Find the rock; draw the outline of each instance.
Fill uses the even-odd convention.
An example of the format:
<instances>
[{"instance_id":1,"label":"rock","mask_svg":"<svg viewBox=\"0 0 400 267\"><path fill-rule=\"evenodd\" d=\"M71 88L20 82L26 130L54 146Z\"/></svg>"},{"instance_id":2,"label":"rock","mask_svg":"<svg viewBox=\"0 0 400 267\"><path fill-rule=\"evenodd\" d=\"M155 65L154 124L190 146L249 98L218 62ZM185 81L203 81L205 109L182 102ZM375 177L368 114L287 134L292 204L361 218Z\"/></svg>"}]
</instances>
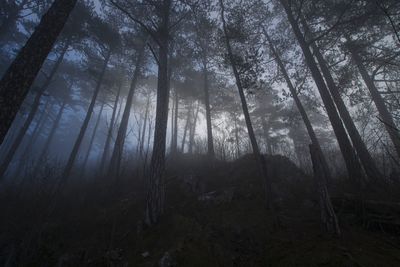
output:
<instances>
[{"instance_id":1,"label":"rock","mask_svg":"<svg viewBox=\"0 0 400 267\"><path fill-rule=\"evenodd\" d=\"M159 267L172 267L177 266L177 265L171 254L167 251L168 252L165 252L163 256L160 260L159 263Z\"/></svg>"},{"instance_id":2,"label":"rock","mask_svg":"<svg viewBox=\"0 0 400 267\"><path fill-rule=\"evenodd\" d=\"M146 258L150 256L150 253L147 251L146 251L142 253L141 254L143 258Z\"/></svg>"}]
</instances>

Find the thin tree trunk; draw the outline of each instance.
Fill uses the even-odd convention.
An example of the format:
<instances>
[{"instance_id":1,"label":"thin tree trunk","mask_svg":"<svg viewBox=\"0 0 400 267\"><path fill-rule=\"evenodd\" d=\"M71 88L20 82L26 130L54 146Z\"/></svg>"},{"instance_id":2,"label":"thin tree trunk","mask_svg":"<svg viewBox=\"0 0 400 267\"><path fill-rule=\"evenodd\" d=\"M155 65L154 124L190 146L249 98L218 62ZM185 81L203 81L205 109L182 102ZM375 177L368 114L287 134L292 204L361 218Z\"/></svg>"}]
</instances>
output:
<instances>
[{"instance_id":1,"label":"thin tree trunk","mask_svg":"<svg viewBox=\"0 0 400 267\"><path fill-rule=\"evenodd\" d=\"M225 36L225 42L228 54L233 71L235 78L242 106L243 112L245 119L249 137L252 147L253 153L260 169L260 174L264 177L265 196L265 200L267 208L272 208L272 186L270 178L268 174L266 162L259 149L253 128L250 116L248 109L247 103L242 84L237 68L234 62L234 57L229 38L227 32L227 28L225 19L224 8L223 0L219 0L221 9L221 16L224 34Z\"/></svg>"},{"instance_id":2,"label":"thin tree trunk","mask_svg":"<svg viewBox=\"0 0 400 267\"><path fill-rule=\"evenodd\" d=\"M281 3L285 10L290 24L303 52L307 64L311 72L313 78L317 86L331 123L344 159L350 179L357 187L361 184L363 177L361 167L354 150L348 137L346 131L338 114L334 103L329 93L328 89L315 61L313 56L303 35L296 20L293 15L291 9L285 0L280 0Z\"/></svg>"},{"instance_id":3,"label":"thin tree trunk","mask_svg":"<svg viewBox=\"0 0 400 267\"><path fill-rule=\"evenodd\" d=\"M361 57L360 57L356 48L353 44L350 38L347 38L347 47L351 54L352 58L358 69L367 87L370 92L372 98L379 113L380 119L384 125L387 132L393 144L396 151L398 157L400 158L400 132L395 123L391 114L385 104L384 100L376 87L374 82L363 63Z\"/></svg>"},{"instance_id":4,"label":"thin tree trunk","mask_svg":"<svg viewBox=\"0 0 400 267\"><path fill-rule=\"evenodd\" d=\"M125 107L120 124L118 130L117 136L115 142L113 151L107 173L107 176L110 177L116 178L116 182L119 178L120 167L125 140L128 127L129 119L130 115L135 91L137 82L139 77L143 62L144 58L146 41L143 41L142 47L140 48L139 53L136 60L136 65L134 73L132 79L126 102Z\"/></svg>"},{"instance_id":5,"label":"thin tree trunk","mask_svg":"<svg viewBox=\"0 0 400 267\"><path fill-rule=\"evenodd\" d=\"M81 170L81 177L84 177L85 172L88 159L91 153L93 144L101 118L102 113L104 108L104 102L103 102L100 109L97 120L96 121L91 138L89 142L89 146L88 147L87 152L84 159Z\"/></svg>"},{"instance_id":6,"label":"thin tree trunk","mask_svg":"<svg viewBox=\"0 0 400 267\"><path fill-rule=\"evenodd\" d=\"M240 145L238 131L238 125L237 121L238 119L236 113L234 115L234 120L235 134L236 148L237 158L239 158L241 156Z\"/></svg>"},{"instance_id":7,"label":"thin tree trunk","mask_svg":"<svg viewBox=\"0 0 400 267\"><path fill-rule=\"evenodd\" d=\"M204 96L206 115L207 135L207 152L208 156L213 157L215 157L215 154L213 140L212 126L211 109L210 104L209 89L208 72L207 63L205 58L203 58L203 74L204 92Z\"/></svg>"},{"instance_id":8,"label":"thin tree trunk","mask_svg":"<svg viewBox=\"0 0 400 267\"><path fill-rule=\"evenodd\" d=\"M75 162L81 144L87 129L96 103L97 97L100 91L104 78L108 63L111 56L111 50L109 50L103 64L100 75L97 82L96 87L93 94L92 99L90 104L85 118L75 143L61 177L61 183L65 183L69 177L73 166Z\"/></svg>"},{"instance_id":9,"label":"thin tree trunk","mask_svg":"<svg viewBox=\"0 0 400 267\"><path fill-rule=\"evenodd\" d=\"M192 111L192 107L193 103L191 103L187 112L187 116L185 125L184 132L182 140L181 149L182 153L184 153L185 146L187 133L190 123L191 118L190 116Z\"/></svg>"},{"instance_id":10,"label":"thin tree trunk","mask_svg":"<svg viewBox=\"0 0 400 267\"><path fill-rule=\"evenodd\" d=\"M38 171L41 165L44 161L45 160L45 156L48 155L48 151L55 134L57 130L58 130L62 115L66 105L66 101L63 101L61 105L57 114L50 132L45 143L41 153L39 156L35 166L34 173L36 174Z\"/></svg>"},{"instance_id":11,"label":"thin tree trunk","mask_svg":"<svg viewBox=\"0 0 400 267\"><path fill-rule=\"evenodd\" d=\"M35 96L30 112L23 125L19 131L17 136L12 145L9 149L3 161L0 166L0 180L1 180L18 149L23 139L33 120L40 105L41 99L42 96L51 83L63 60L69 46L69 42L66 42L60 55L54 65L51 71L44 84L38 91Z\"/></svg>"},{"instance_id":12,"label":"thin tree trunk","mask_svg":"<svg viewBox=\"0 0 400 267\"><path fill-rule=\"evenodd\" d=\"M193 154L193 149L195 134L197 122L200 106L198 102L197 105L196 111L194 115L194 120L192 125L191 126L189 140L189 153L192 154Z\"/></svg>"},{"instance_id":13,"label":"thin tree trunk","mask_svg":"<svg viewBox=\"0 0 400 267\"><path fill-rule=\"evenodd\" d=\"M304 107L299 98L295 88L292 83L288 73L279 53L275 47L270 37L264 28L264 33L269 43L270 48L286 82L290 92L291 93L297 108L299 112L306 127L308 134L313 145L316 150L321 156L318 156L323 167L324 172L325 176L324 178L328 183L331 179L331 174L327 162L326 158L323 153L319 142L316 136L315 132L309 119Z\"/></svg>"},{"instance_id":14,"label":"thin tree trunk","mask_svg":"<svg viewBox=\"0 0 400 267\"><path fill-rule=\"evenodd\" d=\"M141 136L141 141L140 145L139 154L140 158L142 158L143 154L145 138L146 132L147 122L149 114L150 98L150 97L147 98L145 114L144 119L144 123L143 130Z\"/></svg>"},{"instance_id":15,"label":"thin tree trunk","mask_svg":"<svg viewBox=\"0 0 400 267\"><path fill-rule=\"evenodd\" d=\"M55 0L53 4L42 18L35 31L21 50L0 81L0 144L1 144L10 126L22 104L34 80L51 50L56 40L63 28L67 20L77 1L78 0Z\"/></svg>"},{"instance_id":16,"label":"thin tree trunk","mask_svg":"<svg viewBox=\"0 0 400 267\"><path fill-rule=\"evenodd\" d=\"M326 82L329 90L334 101L352 142L363 167L367 175L371 180L375 182L379 181L383 182L383 177L375 163L364 142L361 137L345 104L341 96L327 64L317 45L314 42L310 45L318 62ZM304 18L301 19L305 31L310 32L310 30Z\"/></svg>"},{"instance_id":17,"label":"thin tree trunk","mask_svg":"<svg viewBox=\"0 0 400 267\"><path fill-rule=\"evenodd\" d=\"M33 147L36 143L39 137L42 130L46 124L48 117L47 110L51 110L53 105L50 105L50 99L48 99L45 104L42 111L33 131L31 135L27 144L20 157L18 167L16 172L13 177L19 177L20 174L25 168L24 164L26 164L30 158L32 156L30 152L31 152Z\"/></svg>"},{"instance_id":18,"label":"thin tree trunk","mask_svg":"<svg viewBox=\"0 0 400 267\"><path fill-rule=\"evenodd\" d=\"M116 97L114 102L113 111L109 127L103 152L100 165L101 173L101 174L104 172L106 163L108 161L110 146L112 138L114 127L116 123L116 117L118 106L119 99L122 86L122 82L121 84L120 82ZM122 107L122 102L121 105Z\"/></svg>"},{"instance_id":19,"label":"thin tree trunk","mask_svg":"<svg viewBox=\"0 0 400 267\"><path fill-rule=\"evenodd\" d=\"M177 142L178 128L178 124L179 106L179 100L178 91L179 90L175 89L175 96L174 94L175 100L174 99L175 106L174 112L173 129L172 135L171 150L171 154L176 154L177 150Z\"/></svg>"},{"instance_id":20,"label":"thin tree trunk","mask_svg":"<svg viewBox=\"0 0 400 267\"><path fill-rule=\"evenodd\" d=\"M170 0L164 0L162 20L161 26L159 30L160 43L159 47L158 68L157 103L153 148L148 175L148 183L146 200L145 221L146 225L152 225L158 222L164 211L165 199L165 179L164 175L165 169L165 159L166 133L168 118L168 106L170 89L169 78L169 62L168 57L169 53L170 25L170 12L172 1Z\"/></svg>"},{"instance_id":21,"label":"thin tree trunk","mask_svg":"<svg viewBox=\"0 0 400 267\"><path fill-rule=\"evenodd\" d=\"M171 139L170 144L170 154L174 154L173 142L174 136L174 119L175 111L174 113L175 107L175 98L172 99L171 118L171 121L170 119L171 125L170 131L171 129L170 135Z\"/></svg>"}]
</instances>

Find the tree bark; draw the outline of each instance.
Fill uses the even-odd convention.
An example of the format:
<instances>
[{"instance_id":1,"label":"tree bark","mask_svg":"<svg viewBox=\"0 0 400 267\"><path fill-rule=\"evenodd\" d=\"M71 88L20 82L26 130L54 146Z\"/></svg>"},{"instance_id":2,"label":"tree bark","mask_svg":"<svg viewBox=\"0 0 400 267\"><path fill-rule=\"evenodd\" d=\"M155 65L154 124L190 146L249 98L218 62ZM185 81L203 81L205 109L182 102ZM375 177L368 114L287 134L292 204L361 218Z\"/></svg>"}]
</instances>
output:
<instances>
[{"instance_id":1,"label":"tree bark","mask_svg":"<svg viewBox=\"0 0 400 267\"><path fill-rule=\"evenodd\" d=\"M175 96L174 104L174 110L173 123L173 127L171 143L171 154L176 154L177 152L177 142L178 128L178 124L179 106L179 100L178 91L179 90L175 89L175 93L174 98Z\"/></svg>"},{"instance_id":2,"label":"tree bark","mask_svg":"<svg viewBox=\"0 0 400 267\"><path fill-rule=\"evenodd\" d=\"M194 119L193 123L190 128L189 143L189 154L193 154L193 149L195 134L196 128L198 117L200 106L198 102L197 105L196 111L194 115Z\"/></svg>"},{"instance_id":3,"label":"tree bark","mask_svg":"<svg viewBox=\"0 0 400 267\"><path fill-rule=\"evenodd\" d=\"M164 175L165 169L165 159L166 133L168 118L168 106L170 89L169 78L169 62L168 57L169 53L170 33L170 12L172 1L170 0L163 0L162 20L159 30L159 54L157 96L157 101L155 127L154 135L153 150L149 170L146 202L145 221L146 225L152 225L158 222L164 211L165 199L165 179Z\"/></svg>"},{"instance_id":4,"label":"tree bark","mask_svg":"<svg viewBox=\"0 0 400 267\"><path fill-rule=\"evenodd\" d=\"M264 33L267 39L272 53L280 69L288 87L291 94L298 110L306 127L309 136L314 148L320 155L318 156L323 167L324 174L324 178L328 183L331 179L331 176L327 161L323 153L319 142L316 136L315 132L309 119L304 107L299 98L295 88L292 83L283 61L281 59L280 54L275 47L272 40L264 28Z\"/></svg>"},{"instance_id":5,"label":"tree bark","mask_svg":"<svg viewBox=\"0 0 400 267\"><path fill-rule=\"evenodd\" d=\"M143 129L141 135L141 140L139 148L139 155L141 159L142 159L144 148L145 139L146 133L147 122L149 114L150 98L150 97L147 98L145 114L144 119L144 124Z\"/></svg>"},{"instance_id":6,"label":"tree bark","mask_svg":"<svg viewBox=\"0 0 400 267\"><path fill-rule=\"evenodd\" d=\"M333 208L327 187L326 182L324 178L324 172L321 155L322 155L314 144L310 144L310 152L313 165L314 175L315 181L316 179L317 188L319 196L319 200L321 216L321 220L323 227L325 231L333 233L340 237L341 233L337 217Z\"/></svg>"},{"instance_id":7,"label":"tree bark","mask_svg":"<svg viewBox=\"0 0 400 267\"><path fill-rule=\"evenodd\" d=\"M207 137L207 152L208 156L213 157L211 158L215 157L215 154L213 140L212 124L211 111L210 102L209 91L208 70L206 60L204 57L203 62L203 70L204 96L204 100L206 112Z\"/></svg>"},{"instance_id":8,"label":"tree bark","mask_svg":"<svg viewBox=\"0 0 400 267\"><path fill-rule=\"evenodd\" d=\"M65 183L69 177L77 156L83 139L89 124L96 102L98 94L99 94L104 78L108 63L111 56L111 48L108 52L103 64L100 75L97 82L87 113L75 143L63 172L61 178L61 183Z\"/></svg>"},{"instance_id":9,"label":"tree bark","mask_svg":"<svg viewBox=\"0 0 400 267\"><path fill-rule=\"evenodd\" d=\"M363 179L361 167L354 150L348 137L346 131L338 114L334 103L330 95L327 87L321 73L320 72L308 45L302 33L289 5L287 4L286 0L280 0L280 2L284 8L290 24L302 50L307 64L311 72L313 78L317 86L331 123L344 159L349 176L355 186L359 186Z\"/></svg>"},{"instance_id":10,"label":"tree bark","mask_svg":"<svg viewBox=\"0 0 400 267\"><path fill-rule=\"evenodd\" d=\"M104 102L103 102L100 109L97 120L96 121L91 138L89 142L89 144L81 169L81 177L84 177L86 167L88 159L92 150L92 148L97 131L101 118L102 113L104 108Z\"/></svg>"},{"instance_id":11,"label":"tree bark","mask_svg":"<svg viewBox=\"0 0 400 267\"><path fill-rule=\"evenodd\" d=\"M18 134L12 145L9 149L3 161L0 166L0 180L1 180L19 147L36 114L36 113L39 108L42 96L51 83L63 60L69 46L69 42L66 42L60 55L54 65L50 73L42 87L38 89L38 91L35 96L30 112Z\"/></svg>"},{"instance_id":12,"label":"tree bark","mask_svg":"<svg viewBox=\"0 0 400 267\"><path fill-rule=\"evenodd\" d=\"M240 98L247 128L249 137L254 155L260 169L260 172L264 179L265 199L266 204L267 208L272 208L272 186L270 178L268 174L267 166L264 158L260 152L255 135L252 124L250 116L248 109L247 103L242 84L237 68L234 62L233 52L231 46L229 37L227 32L227 28L225 19L224 8L223 0L219 0L220 5L221 9L221 16L223 29L225 37L225 42L229 58L234 75Z\"/></svg>"},{"instance_id":13,"label":"tree bark","mask_svg":"<svg viewBox=\"0 0 400 267\"><path fill-rule=\"evenodd\" d=\"M55 1L41 20L35 31L21 50L0 81L0 144L1 144L8 130L28 92L43 63L50 52L56 40L63 28L69 16L77 1L78 0L55 0Z\"/></svg>"},{"instance_id":14,"label":"tree bark","mask_svg":"<svg viewBox=\"0 0 400 267\"><path fill-rule=\"evenodd\" d=\"M61 105L57 114L50 132L45 143L41 153L39 156L35 166L34 173L36 174L39 169L41 165L44 161L45 157L48 153L49 148L56 132L58 130L62 115L66 105L66 101L63 101Z\"/></svg>"},{"instance_id":15,"label":"tree bark","mask_svg":"<svg viewBox=\"0 0 400 267\"><path fill-rule=\"evenodd\" d=\"M109 127L103 152L100 165L100 171L102 175L104 171L106 163L108 160L111 141L115 124L116 124L116 117L119 99L122 86L122 82L119 86L116 97L114 102L113 111Z\"/></svg>"},{"instance_id":16,"label":"tree bark","mask_svg":"<svg viewBox=\"0 0 400 267\"><path fill-rule=\"evenodd\" d=\"M384 100L376 87L374 82L363 63L363 62L356 48L353 44L349 37L347 39L347 43L346 45L349 50L353 60L359 71L369 91L377 109L381 120L384 125L387 132L393 144L398 157L400 159L400 132L395 123L391 114L387 108L385 104Z\"/></svg>"},{"instance_id":17,"label":"tree bark","mask_svg":"<svg viewBox=\"0 0 400 267\"><path fill-rule=\"evenodd\" d=\"M187 112L187 116L185 125L184 132L182 140L181 149L182 153L184 153L185 146L187 133L187 132L190 124L192 108L193 103L191 103Z\"/></svg>"},{"instance_id":18,"label":"tree bark","mask_svg":"<svg viewBox=\"0 0 400 267\"><path fill-rule=\"evenodd\" d=\"M107 173L107 176L111 178L116 178L116 183L119 178L120 167L125 140L128 127L129 119L131 111L136 85L139 77L143 62L144 58L146 41L143 41L142 47L140 48L139 53L136 60L136 65L134 73L131 82L124 110L120 124L118 130L117 136L115 142L113 151Z\"/></svg>"}]
</instances>

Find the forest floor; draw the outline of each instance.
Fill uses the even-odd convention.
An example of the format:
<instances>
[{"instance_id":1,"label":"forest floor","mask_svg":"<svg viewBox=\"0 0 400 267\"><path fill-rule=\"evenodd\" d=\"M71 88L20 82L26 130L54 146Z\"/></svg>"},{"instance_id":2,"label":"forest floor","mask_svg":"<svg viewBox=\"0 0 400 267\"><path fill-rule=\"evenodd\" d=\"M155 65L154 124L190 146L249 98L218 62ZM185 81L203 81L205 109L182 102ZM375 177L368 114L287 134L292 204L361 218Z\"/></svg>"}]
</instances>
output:
<instances>
[{"instance_id":1,"label":"forest floor","mask_svg":"<svg viewBox=\"0 0 400 267\"><path fill-rule=\"evenodd\" d=\"M2 217L0 239L0 265L9 266L215 266L384 266L400 266L400 229L395 228L388 229L379 225L366 225L354 214L337 209L342 232L342 237L334 237L328 234L322 234L313 180L302 172L288 159L278 156L269 157L267 161L274 184L276 216L264 208L262 182L252 156L247 156L230 163L209 160L200 156L182 156L169 161L167 175L167 205L164 216L158 225L145 229L141 221L144 205L143 184L140 180L124 179L118 189L114 191L100 182L86 181L85 185L70 185L58 199L55 210L48 214L49 199L46 185L38 184L24 193L9 190L1 193L0 205Z\"/></svg>"}]
</instances>

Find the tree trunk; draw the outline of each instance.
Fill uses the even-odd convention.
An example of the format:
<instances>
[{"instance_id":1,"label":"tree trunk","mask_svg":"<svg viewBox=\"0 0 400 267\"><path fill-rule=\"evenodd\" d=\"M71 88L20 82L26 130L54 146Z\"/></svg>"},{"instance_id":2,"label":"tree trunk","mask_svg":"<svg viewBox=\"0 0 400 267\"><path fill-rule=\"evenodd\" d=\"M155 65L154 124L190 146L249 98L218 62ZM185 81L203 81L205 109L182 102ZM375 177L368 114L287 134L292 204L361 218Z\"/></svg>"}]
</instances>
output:
<instances>
[{"instance_id":1,"label":"tree trunk","mask_svg":"<svg viewBox=\"0 0 400 267\"><path fill-rule=\"evenodd\" d=\"M69 177L79 151L79 149L87 129L94 109L96 103L97 97L100 91L104 78L108 63L111 56L111 50L109 50L103 64L100 75L95 88L90 105L89 106L87 113L75 143L61 177L61 183L65 183Z\"/></svg>"},{"instance_id":2,"label":"tree trunk","mask_svg":"<svg viewBox=\"0 0 400 267\"><path fill-rule=\"evenodd\" d=\"M225 19L224 8L223 0L219 0L220 5L221 9L221 15L222 23L227 51L236 82L241 102L247 128L249 137L254 155L260 169L260 174L264 177L265 200L267 208L272 208L272 187L270 178L268 174L267 166L264 158L260 152L255 135L252 124L250 116L248 109L247 103L242 84L237 68L234 62L234 57L227 31L226 23Z\"/></svg>"},{"instance_id":3,"label":"tree trunk","mask_svg":"<svg viewBox=\"0 0 400 267\"><path fill-rule=\"evenodd\" d=\"M334 103L329 93L328 89L309 48L296 20L293 15L291 9L285 0L280 0L280 2L284 8L290 24L302 50L307 64L311 72L313 78L317 86L331 123L347 168L348 173L351 180L355 186L359 186L363 179L361 167L354 150L348 137L346 131L338 114Z\"/></svg>"},{"instance_id":4,"label":"tree trunk","mask_svg":"<svg viewBox=\"0 0 400 267\"><path fill-rule=\"evenodd\" d=\"M321 220L323 227L325 231L333 233L340 237L341 233L337 218L334 210L332 204L324 177L324 170L321 156L322 155L314 144L310 144L310 152L313 165L314 175L315 181L316 179L317 188L319 196L319 200L321 216Z\"/></svg>"},{"instance_id":5,"label":"tree trunk","mask_svg":"<svg viewBox=\"0 0 400 267\"><path fill-rule=\"evenodd\" d=\"M211 158L215 157L214 146L213 141L212 124L211 111L210 102L209 91L208 70L206 60L207 59L203 59L203 76L204 82L203 80L204 86L204 99L206 114L207 135L207 152L208 156L213 157Z\"/></svg>"},{"instance_id":6,"label":"tree trunk","mask_svg":"<svg viewBox=\"0 0 400 267\"><path fill-rule=\"evenodd\" d=\"M118 181L119 175L120 167L125 140L128 127L129 119L130 115L135 91L137 82L139 77L143 62L144 58L146 41L143 41L142 47L140 48L139 53L136 60L136 65L134 73L132 79L126 102L125 107L120 124L118 130L117 136L115 142L113 151L107 173L108 178L116 178Z\"/></svg>"},{"instance_id":7,"label":"tree trunk","mask_svg":"<svg viewBox=\"0 0 400 267\"><path fill-rule=\"evenodd\" d=\"M175 89L175 98L174 102L175 104L174 113L173 128L171 146L171 154L176 154L177 150L177 142L178 128L178 124L179 106L179 100L178 91L179 90Z\"/></svg>"},{"instance_id":8,"label":"tree trunk","mask_svg":"<svg viewBox=\"0 0 400 267\"><path fill-rule=\"evenodd\" d=\"M145 114L144 119L144 124L143 129L141 135L141 142L139 148L139 155L141 159L142 159L144 147L146 132L147 122L149 114L150 98L150 97L147 98ZM150 136L150 133L149 134Z\"/></svg>"},{"instance_id":9,"label":"tree trunk","mask_svg":"<svg viewBox=\"0 0 400 267\"><path fill-rule=\"evenodd\" d=\"M377 109L381 120L384 125L387 132L393 144L397 154L398 158L400 158L400 132L395 123L391 114L387 108L385 104L384 100L378 90L373 80L369 74L360 57L356 48L353 44L349 37L347 39L347 43L346 45L350 52L353 60L357 67L369 91Z\"/></svg>"},{"instance_id":10,"label":"tree trunk","mask_svg":"<svg viewBox=\"0 0 400 267\"><path fill-rule=\"evenodd\" d=\"M234 119L235 135L236 147L237 159L241 156L240 145L238 131L238 125L237 121L238 119L236 113L234 115Z\"/></svg>"},{"instance_id":11,"label":"tree trunk","mask_svg":"<svg viewBox=\"0 0 400 267\"><path fill-rule=\"evenodd\" d=\"M197 122L199 111L200 106L198 102L197 105L196 111L194 115L194 119L193 123L190 128L189 145L189 154L193 154L193 149L195 134Z\"/></svg>"},{"instance_id":12,"label":"tree trunk","mask_svg":"<svg viewBox=\"0 0 400 267\"><path fill-rule=\"evenodd\" d=\"M60 55L54 65L52 69L43 86L39 89L35 96L31 109L28 116L25 121L22 127L19 131L17 136L12 145L9 149L0 167L0 180L1 180L19 147L36 114L36 113L39 108L42 96L51 83L63 60L66 52L69 46L69 42L66 42Z\"/></svg>"},{"instance_id":13,"label":"tree trunk","mask_svg":"<svg viewBox=\"0 0 400 267\"><path fill-rule=\"evenodd\" d=\"M342 98L331 74L329 70L328 66L318 48L315 44L312 44L312 48L319 64L328 86L328 88L335 103L343 122L345 125L348 133L367 176L374 182L378 181L382 182L384 181L383 177L373 159L360 135Z\"/></svg>"},{"instance_id":14,"label":"tree trunk","mask_svg":"<svg viewBox=\"0 0 400 267\"><path fill-rule=\"evenodd\" d=\"M66 105L65 100L61 105L57 114L50 132L45 143L41 153L36 163L34 171L35 175L37 173L40 167L44 161L45 160L45 156L48 155L48 151L55 134L57 130L58 130L62 115Z\"/></svg>"},{"instance_id":15,"label":"tree trunk","mask_svg":"<svg viewBox=\"0 0 400 267\"><path fill-rule=\"evenodd\" d=\"M43 63L50 52L56 40L63 28L69 16L77 1L78 0L55 0L55 1L41 20L35 31L21 50L0 81L0 144L1 144L11 124L14 119Z\"/></svg>"},{"instance_id":16,"label":"tree trunk","mask_svg":"<svg viewBox=\"0 0 400 267\"><path fill-rule=\"evenodd\" d=\"M313 146L320 155L318 156L323 167L324 174L325 174L324 178L328 183L331 179L331 175L327 162L326 158L323 153L319 142L316 136L315 132L309 119L304 107L299 98L295 88L292 83L288 73L279 53L275 47L270 37L264 28L264 33L269 43L270 48L277 63L283 75L298 110L306 127L309 136Z\"/></svg>"},{"instance_id":17,"label":"tree trunk","mask_svg":"<svg viewBox=\"0 0 400 267\"><path fill-rule=\"evenodd\" d=\"M50 99L48 99L44 105L44 106L39 118L38 117L37 122L28 141L26 142L27 144L24 149L20 156L19 161L18 167L15 174L14 173L14 177L18 177L25 168L25 164L27 163L31 156L32 156L30 152L32 151L33 147L36 143L44 126L46 124L48 117L47 110L51 111L53 104L50 105Z\"/></svg>"},{"instance_id":18,"label":"tree trunk","mask_svg":"<svg viewBox=\"0 0 400 267\"><path fill-rule=\"evenodd\" d=\"M110 124L107 135L105 145L104 147L100 165L100 171L102 175L104 171L106 163L108 160L111 141L115 124L116 124L116 117L119 99L122 86L122 82L121 84L120 82L117 94L115 100L111 119Z\"/></svg>"},{"instance_id":19,"label":"tree trunk","mask_svg":"<svg viewBox=\"0 0 400 267\"><path fill-rule=\"evenodd\" d=\"M100 109L97 120L96 121L91 138L89 142L89 144L81 169L81 177L84 177L86 167L88 159L91 153L93 144L101 118L102 113L104 108L104 102L103 102Z\"/></svg>"},{"instance_id":20,"label":"tree trunk","mask_svg":"<svg viewBox=\"0 0 400 267\"><path fill-rule=\"evenodd\" d=\"M165 176L164 178L165 164L166 133L168 118L168 106L170 89L169 80L168 62L170 33L169 31L170 25L169 21L170 17L171 0L164 0L163 3L164 3L162 19L162 24L159 30L160 43L159 48L159 54L157 96L157 101L155 127L154 135L153 150L149 168L147 194L146 200L145 223L148 225L152 225L158 222L164 210L165 198Z\"/></svg>"},{"instance_id":21,"label":"tree trunk","mask_svg":"<svg viewBox=\"0 0 400 267\"><path fill-rule=\"evenodd\" d=\"M184 153L185 146L187 133L190 123L191 118L190 116L192 111L192 107L193 103L191 103L187 112L187 116L185 125L184 132L182 140L181 149L182 153Z\"/></svg>"}]
</instances>

